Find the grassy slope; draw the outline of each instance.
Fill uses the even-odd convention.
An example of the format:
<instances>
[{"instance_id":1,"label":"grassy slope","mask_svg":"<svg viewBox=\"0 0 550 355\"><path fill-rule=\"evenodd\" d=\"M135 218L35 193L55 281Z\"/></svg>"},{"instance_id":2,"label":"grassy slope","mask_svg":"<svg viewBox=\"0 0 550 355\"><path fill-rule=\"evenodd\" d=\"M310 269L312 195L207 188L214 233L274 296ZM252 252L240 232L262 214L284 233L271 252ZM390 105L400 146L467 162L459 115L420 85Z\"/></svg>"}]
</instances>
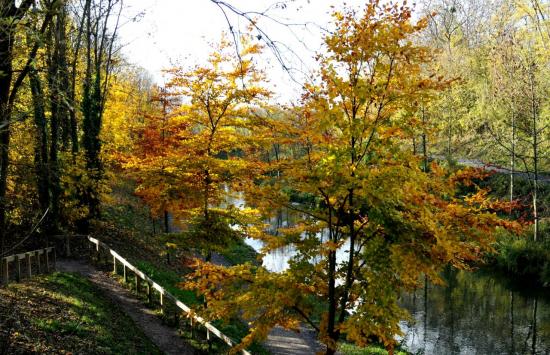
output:
<instances>
[{"instance_id":1,"label":"grassy slope","mask_svg":"<svg viewBox=\"0 0 550 355\"><path fill-rule=\"evenodd\" d=\"M49 275L43 275L18 284L11 284L6 288L0 288L0 353L17 354L36 353L123 354L162 354L159 350L152 344L126 315L95 289L91 283L77 274L63 273L56 273Z\"/></svg>"}]
</instances>

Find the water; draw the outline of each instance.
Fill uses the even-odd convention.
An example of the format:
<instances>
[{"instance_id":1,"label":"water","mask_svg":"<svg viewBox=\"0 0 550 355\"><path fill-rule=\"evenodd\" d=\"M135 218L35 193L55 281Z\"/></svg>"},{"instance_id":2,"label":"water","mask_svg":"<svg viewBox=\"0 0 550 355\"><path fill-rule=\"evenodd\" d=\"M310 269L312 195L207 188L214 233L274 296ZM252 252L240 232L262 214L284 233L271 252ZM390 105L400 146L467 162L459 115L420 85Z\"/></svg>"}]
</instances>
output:
<instances>
[{"instance_id":1,"label":"water","mask_svg":"<svg viewBox=\"0 0 550 355\"><path fill-rule=\"evenodd\" d=\"M402 296L401 304L412 314L413 322L402 322L402 330L406 333L402 340L406 348L414 353L425 354L462 354L466 355L521 354L550 354L550 296L548 290L530 291L528 287L512 284L498 276L480 272L448 271L443 274L447 282L447 287L428 285L419 289L414 293Z\"/></svg>"},{"instance_id":2,"label":"water","mask_svg":"<svg viewBox=\"0 0 550 355\"><path fill-rule=\"evenodd\" d=\"M262 265L268 270L274 272L280 272L284 271L288 268L290 260L297 255L296 248L292 245L288 245L283 247L267 252L262 261ZM278 229L294 226L298 217L297 213L286 209L282 209L267 221L269 226L267 230L270 234L278 235ZM347 241L336 251L336 259L337 265L348 259L349 251L349 241ZM248 238L244 241L257 252L260 252L263 246L262 242L258 240ZM328 240L329 234L327 229L324 229L315 235L322 242ZM309 262L314 263L319 262L319 258L314 258Z\"/></svg>"}]
</instances>

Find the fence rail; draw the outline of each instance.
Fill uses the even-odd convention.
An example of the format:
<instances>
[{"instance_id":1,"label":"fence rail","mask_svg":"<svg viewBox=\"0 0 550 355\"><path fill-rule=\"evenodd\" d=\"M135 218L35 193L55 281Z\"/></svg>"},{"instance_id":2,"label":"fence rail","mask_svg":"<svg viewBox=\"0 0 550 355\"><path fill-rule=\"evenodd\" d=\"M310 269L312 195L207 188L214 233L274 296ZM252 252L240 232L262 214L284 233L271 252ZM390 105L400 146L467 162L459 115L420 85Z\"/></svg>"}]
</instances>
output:
<instances>
[{"instance_id":1,"label":"fence rail","mask_svg":"<svg viewBox=\"0 0 550 355\"><path fill-rule=\"evenodd\" d=\"M196 323L200 324L206 328L207 332L207 339L210 340L210 334L213 334L232 348L236 343L209 322L194 313L191 308L186 305L171 294L160 285L154 281L144 273L134 266L112 249L106 244L88 235L88 239L95 247L93 251L99 256L102 248L112 257L113 266L113 270L116 275L118 268L117 261L122 264L124 281L126 282L128 277L127 271L129 270L134 273L136 280L136 288L139 290L140 281L143 280L147 285L147 295L150 302L152 299L152 289L157 290L160 296L160 303L162 308L167 299L179 309L184 312L191 321L191 324ZM246 350L242 350L242 354L247 355L252 355Z\"/></svg>"},{"instance_id":2,"label":"fence rail","mask_svg":"<svg viewBox=\"0 0 550 355\"><path fill-rule=\"evenodd\" d=\"M2 281L3 284L8 284L10 279L10 263L15 263L15 280L20 281L23 275L21 268L21 260L25 260L25 273L28 278L32 277L32 262L35 261L36 265L36 269L38 273L42 273L42 271L49 272L53 263L53 267L55 270L55 263L56 255L54 247L50 247L46 248L23 253L8 256L1 259ZM42 254L43 255L44 263L42 266L41 259ZM52 258L50 261L50 254L52 254ZM44 269L41 267L44 266Z\"/></svg>"}]
</instances>

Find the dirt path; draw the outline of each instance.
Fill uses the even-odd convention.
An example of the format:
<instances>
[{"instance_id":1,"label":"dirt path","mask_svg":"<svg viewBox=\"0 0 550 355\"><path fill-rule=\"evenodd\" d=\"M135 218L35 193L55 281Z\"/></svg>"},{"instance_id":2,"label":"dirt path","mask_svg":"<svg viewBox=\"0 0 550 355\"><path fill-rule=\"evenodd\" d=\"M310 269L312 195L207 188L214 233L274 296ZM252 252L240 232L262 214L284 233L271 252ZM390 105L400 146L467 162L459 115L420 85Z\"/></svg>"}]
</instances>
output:
<instances>
[{"instance_id":1,"label":"dirt path","mask_svg":"<svg viewBox=\"0 0 550 355\"><path fill-rule=\"evenodd\" d=\"M91 266L82 262L73 260L57 260L57 270L63 272L73 272L78 273L86 277L106 295L110 299L122 309L160 350L167 354L173 354L190 355L194 353L193 349L182 340L178 335L175 329L164 325L159 318L151 310L147 308L129 291L103 272L97 270Z\"/></svg>"},{"instance_id":2,"label":"dirt path","mask_svg":"<svg viewBox=\"0 0 550 355\"><path fill-rule=\"evenodd\" d=\"M306 328L302 326L299 333L285 329L281 327L274 327L269 334L267 339L264 343L265 347L274 355L313 355L325 348L317 341L314 331Z\"/></svg>"}]
</instances>

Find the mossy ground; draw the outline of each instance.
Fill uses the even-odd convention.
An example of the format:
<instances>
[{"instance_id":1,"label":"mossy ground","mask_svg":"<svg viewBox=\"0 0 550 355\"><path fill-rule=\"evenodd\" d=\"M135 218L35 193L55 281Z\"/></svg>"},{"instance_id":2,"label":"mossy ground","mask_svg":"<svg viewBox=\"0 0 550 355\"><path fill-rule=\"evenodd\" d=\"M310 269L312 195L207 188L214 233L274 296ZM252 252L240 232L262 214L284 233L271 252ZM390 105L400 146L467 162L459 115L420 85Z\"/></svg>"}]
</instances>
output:
<instances>
[{"instance_id":1,"label":"mossy ground","mask_svg":"<svg viewBox=\"0 0 550 355\"><path fill-rule=\"evenodd\" d=\"M381 347L374 346L370 346L363 348L357 346L349 343L341 344L339 351L344 355L387 355L389 351L387 351ZM396 355L408 355L409 353L402 351L397 350L393 353Z\"/></svg>"},{"instance_id":2,"label":"mossy ground","mask_svg":"<svg viewBox=\"0 0 550 355\"><path fill-rule=\"evenodd\" d=\"M86 354L162 354L135 325L132 320L107 299L86 279L80 275L69 273L54 273L54 274L38 276L20 283L13 283L4 288L0 288L0 353L13 354L44 353L67 354L71 353Z\"/></svg>"}]
</instances>

